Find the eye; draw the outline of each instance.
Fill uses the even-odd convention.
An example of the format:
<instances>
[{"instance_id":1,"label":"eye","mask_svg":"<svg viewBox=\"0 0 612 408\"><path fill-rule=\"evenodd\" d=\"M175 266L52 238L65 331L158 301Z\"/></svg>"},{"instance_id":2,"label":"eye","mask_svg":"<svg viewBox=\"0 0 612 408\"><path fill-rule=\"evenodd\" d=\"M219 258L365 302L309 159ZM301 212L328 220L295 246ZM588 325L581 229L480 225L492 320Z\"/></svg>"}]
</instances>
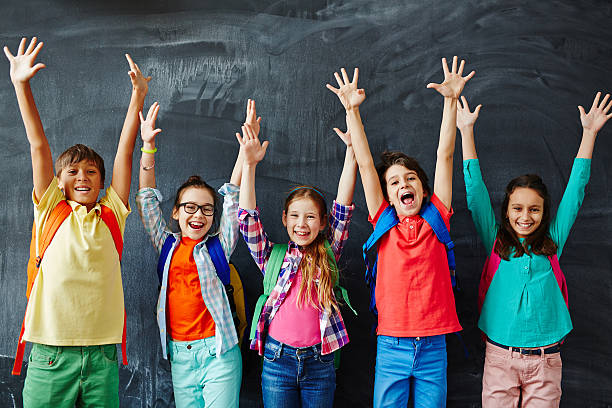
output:
<instances>
[{"instance_id":1,"label":"eye","mask_svg":"<svg viewBox=\"0 0 612 408\"><path fill-rule=\"evenodd\" d=\"M412 181L416 180L416 177L414 176L410 176L409 175L408 180Z\"/></svg>"},{"instance_id":2,"label":"eye","mask_svg":"<svg viewBox=\"0 0 612 408\"><path fill-rule=\"evenodd\" d=\"M521 211L521 207L515 206L512 208L514 211Z\"/></svg>"},{"instance_id":3,"label":"eye","mask_svg":"<svg viewBox=\"0 0 612 408\"><path fill-rule=\"evenodd\" d=\"M95 174L98 172L94 169L90 169L89 171L88 169L88 174Z\"/></svg>"},{"instance_id":4,"label":"eye","mask_svg":"<svg viewBox=\"0 0 612 408\"><path fill-rule=\"evenodd\" d=\"M393 185L397 185L398 183L398 181L396 180L393 181L392 180L390 184Z\"/></svg>"},{"instance_id":5,"label":"eye","mask_svg":"<svg viewBox=\"0 0 612 408\"><path fill-rule=\"evenodd\" d=\"M195 204L189 203L185 205L185 210L190 213L192 213L196 211L198 207Z\"/></svg>"},{"instance_id":6,"label":"eye","mask_svg":"<svg viewBox=\"0 0 612 408\"><path fill-rule=\"evenodd\" d=\"M71 169L67 170L67 173L71 175L73 175L77 173L78 172L74 169Z\"/></svg>"},{"instance_id":7,"label":"eye","mask_svg":"<svg viewBox=\"0 0 612 408\"><path fill-rule=\"evenodd\" d=\"M317 218L313 215L308 215L307 219L308 218L309 219L313 219Z\"/></svg>"},{"instance_id":8,"label":"eye","mask_svg":"<svg viewBox=\"0 0 612 408\"><path fill-rule=\"evenodd\" d=\"M529 210L533 213L539 213L541 210L538 208L533 208Z\"/></svg>"}]
</instances>

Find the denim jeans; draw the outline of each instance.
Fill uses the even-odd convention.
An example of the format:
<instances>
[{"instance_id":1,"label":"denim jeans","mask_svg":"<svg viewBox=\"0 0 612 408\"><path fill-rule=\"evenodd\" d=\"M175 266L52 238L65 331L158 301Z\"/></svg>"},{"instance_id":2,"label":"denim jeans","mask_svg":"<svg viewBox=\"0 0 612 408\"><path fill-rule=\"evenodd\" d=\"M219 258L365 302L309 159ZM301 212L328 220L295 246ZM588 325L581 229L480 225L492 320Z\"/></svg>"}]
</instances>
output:
<instances>
[{"instance_id":1,"label":"denim jeans","mask_svg":"<svg viewBox=\"0 0 612 408\"><path fill-rule=\"evenodd\" d=\"M410 395L414 396L414 408L438 408L446 406L447 386L447 362L446 343L444 335L424 337L391 337L379 335L377 339L377 350L374 393L374 408L385 407L406 407Z\"/></svg>"},{"instance_id":2,"label":"denim jeans","mask_svg":"<svg viewBox=\"0 0 612 408\"><path fill-rule=\"evenodd\" d=\"M269 336L266 340L263 363L262 380L262 391L265 408L332 408L335 389L335 381L334 354L320 355L321 345L319 344L311 347L295 348L279 342Z\"/></svg>"}]
</instances>

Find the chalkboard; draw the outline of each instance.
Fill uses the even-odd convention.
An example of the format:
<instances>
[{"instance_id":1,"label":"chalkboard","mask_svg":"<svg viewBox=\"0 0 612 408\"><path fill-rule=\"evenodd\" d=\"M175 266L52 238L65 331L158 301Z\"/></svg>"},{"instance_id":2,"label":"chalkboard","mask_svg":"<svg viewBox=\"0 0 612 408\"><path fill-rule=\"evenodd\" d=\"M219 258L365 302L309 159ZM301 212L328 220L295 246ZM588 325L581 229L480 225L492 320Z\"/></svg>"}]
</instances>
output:
<instances>
[{"instance_id":1,"label":"chalkboard","mask_svg":"<svg viewBox=\"0 0 612 408\"><path fill-rule=\"evenodd\" d=\"M48 66L31 83L54 158L73 143L85 143L103 155L109 173L131 90L124 53L129 52L145 73L153 76L146 104L161 102L156 170L167 212L177 186L195 172L217 187L228 180L238 147L234 135L243 120L247 98L254 98L263 120L262 138L271 141L267 156L257 171L257 194L264 224L274 241L287 240L280 216L285 193L295 184L308 183L321 187L330 203L334 197L345 149L331 128L344 126L344 113L336 97L324 88L338 68L360 66L360 82L368 97L361 110L372 151L376 155L386 149L398 149L418 158L432 179L443 99L424 85L443 80L440 58L461 55L477 73L463 92L473 104L484 104L475 132L484 175L497 213L507 181L528 171L541 174L557 207L582 135L576 105L589 106L596 91L612 91L612 4L606 1L480 1L264 0L252 1L152 0L146 1L4 0L0 6L0 42L15 50L21 37L36 35L46 43L39 59ZM612 405L612 311L612 165L612 124L608 124L597 140L587 195L560 262L568 281L573 329L563 346L563 407L608 407ZM25 269L32 218L30 152L9 76L7 59L0 57L0 229L0 407L21 406L23 378L9 375L25 305ZM154 313L157 293L156 257L136 213L127 219L122 270L127 316L129 366L120 368L121 407L173 407L170 370L161 355ZM477 327L476 291L485 254L466 208L459 141L455 157L452 229L462 290L457 303L469 356L465 357L459 340L448 335L448 407L479 407L484 351ZM341 261L343 281L360 316L344 311L350 339L337 378L336 407L371 407L374 370L374 346L360 247L371 230L359 180L350 238ZM261 276L241 241L233 257L244 280L250 303L261 290ZM259 368L256 357L245 370L240 406L260 406ZM134 197L138 182L134 173L130 204L135 213ZM134 168L138 168L139 152L135 153Z\"/></svg>"}]
</instances>

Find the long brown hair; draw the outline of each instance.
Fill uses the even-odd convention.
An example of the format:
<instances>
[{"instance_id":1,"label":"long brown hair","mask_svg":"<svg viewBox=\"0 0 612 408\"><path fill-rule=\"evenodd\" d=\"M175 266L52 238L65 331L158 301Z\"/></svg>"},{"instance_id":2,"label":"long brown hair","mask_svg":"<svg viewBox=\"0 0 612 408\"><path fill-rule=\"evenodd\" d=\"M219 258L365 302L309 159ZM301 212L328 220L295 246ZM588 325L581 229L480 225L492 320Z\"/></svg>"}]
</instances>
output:
<instances>
[{"instance_id":1,"label":"long brown hair","mask_svg":"<svg viewBox=\"0 0 612 408\"><path fill-rule=\"evenodd\" d=\"M325 234L325 230L320 232L312 243L303 249L304 254L300 263L299 268L301 268L302 280L298 294L297 306L303 306L306 302L320 310L333 311L338 311L339 309L337 302L333 293L333 289L338 277L338 272L331 266L329 261L325 243L327 239ZM327 207L324 198L317 188L309 186L300 186L289 193L284 205L284 213L287 214L290 204L295 201L303 199L310 199L318 208L322 226L327 223ZM313 286L316 290L317 304L312 304L312 296ZM315 282L318 277L318 286Z\"/></svg>"},{"instance_id":2,"label":"long brown hair","mask_svg":"<svg viewBox=\"0 0 612 408\"><path fill-rule=\"evenodd\" d=\"M495 252L503 259L508 260L513 248L516 252L514 257L520 257L525 253L530 254L530 251L537 255L551 256L557 252L557 246L548 233L550 224L550 197L546 187L542 180L538 175L532 174L527 174L518 177L510 181L505 190L505 196L501 208L501 218L502 222L497 234L497 238L495 248ZM521 243L513 228L511 226L507 215L510 196L517 188L528 188L534 190L544 201L542 217L541 223L535 231L525 238L524 244Z\"/></svg>"}]
</instances>

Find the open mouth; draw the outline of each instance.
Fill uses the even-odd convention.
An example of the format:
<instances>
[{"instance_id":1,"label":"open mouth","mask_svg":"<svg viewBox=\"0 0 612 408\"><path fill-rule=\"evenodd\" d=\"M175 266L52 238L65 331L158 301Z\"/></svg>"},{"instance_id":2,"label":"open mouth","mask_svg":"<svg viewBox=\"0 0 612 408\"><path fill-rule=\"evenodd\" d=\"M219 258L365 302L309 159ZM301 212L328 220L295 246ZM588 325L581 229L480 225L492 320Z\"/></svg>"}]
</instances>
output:
<instances>
[{"instance_id":1,"label":"open mouth","mask_svg":"<svg viewBox=\"0 0 612 408\"><path fill-rule=\"evenodd\" d=\"M193 230L198 230L203 228L204 227L204 223L198 222L189 222L188 224L190 228L195 229Z\"/></svg>"},{"instance_id":2,"label":"open mouth","mask_svg":"<svg viewBox=\"0 0 612 408\"><path fill-rule=\"evenodd\" d=\"M82 192L88 192L92 189L88 187L77 187L76 186L75 191Z\"/></svg>"},{"instance_id":3,"label":"open mouth","mask_svg":"<svg viewBox=\"0 0 612 408\"><path fill-rule=\"evenodd\" d=\"M400 197L400 199L401 203L407 206L411 206L414 202L414 194L410 192L404 192Z\"/></svg>"},{"instance_id":4,"label":"open mouth","mask_svg":"<svg viewBox=\"0 0 612 408\"><path fill-rule=\"evenodd\" d=\"M521 229L529 229L535 224L533 223L525 223L517 222L516 225Z\"/></svg>"},{"instance_id":5,"label":"open mouth","mask_svg":"<svg viewBox=\"0 0 612 408\"><path fill-rule=\"evenodd\" d=\"M295 235L301 238L304 238L308 236L309 234L309 232L305 231L295 231Z\"/></svg>"}]
</instances>

